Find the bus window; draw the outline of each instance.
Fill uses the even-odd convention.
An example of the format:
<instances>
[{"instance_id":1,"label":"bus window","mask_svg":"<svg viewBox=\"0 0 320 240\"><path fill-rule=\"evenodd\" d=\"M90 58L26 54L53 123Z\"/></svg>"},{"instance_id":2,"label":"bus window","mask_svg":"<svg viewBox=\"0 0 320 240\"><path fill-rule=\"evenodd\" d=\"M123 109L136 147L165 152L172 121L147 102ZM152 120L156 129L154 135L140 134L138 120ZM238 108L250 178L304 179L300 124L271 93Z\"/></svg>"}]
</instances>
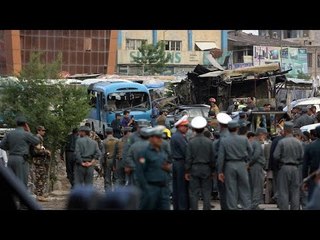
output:
<instances>
[{"instance_id":1,"label":"bus window","mask_svg":"<svg viewBox=\"0 0 320 240\"><path fill-rule=\"evenodd\" d=\"M133 108L138 108L144 110L149 110L150 108L149 96L147 93L143 92L115 92L117 93L112 93L108 95L107 99L107 103L108 107L113 109L113 111L117 110L121 110Z\"/></svg>"},{"instance_id":2,"label":"bus window","mask_svg":"<svg viewBox=\"0 0 320 240\"><path fill-rule=\"evenodd\" d=\"M90 97L90 105L95 108L96 108L97 100L97 92L92 91L88 94L92 95Z\"/></svg>"}]
</instances>

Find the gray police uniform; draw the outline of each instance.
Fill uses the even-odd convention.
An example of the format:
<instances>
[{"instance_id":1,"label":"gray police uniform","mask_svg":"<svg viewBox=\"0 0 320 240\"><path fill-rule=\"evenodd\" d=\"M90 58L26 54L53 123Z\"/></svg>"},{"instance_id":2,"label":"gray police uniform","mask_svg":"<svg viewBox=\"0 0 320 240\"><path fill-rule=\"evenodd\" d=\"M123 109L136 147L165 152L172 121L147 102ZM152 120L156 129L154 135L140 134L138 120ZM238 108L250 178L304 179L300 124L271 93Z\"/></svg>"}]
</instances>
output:
<instances>
[{"instance_id":1,"label":"gray police uniform","mask_svg":"<svg viewBox=\"0 0 320 240\"><path fill-rule=\"evenodd\" d=\"M112 178L113 169L116 167L116 159L117 145L119 141L119 139L112 136L113 135L108 135L106 139L104 139L103 144L102 153L101 164L104 170L104 186L106 191L111 190L112 184L113 179Z\"/></svg>"},{"instance_id":2,"label":"gray police uniform","mask_svg":"<svg viewBox=\"0 0 320 240\"><path fill-rule=\"evenodd\" d=\"M149 142L148 140L142 139L140 137L140 140L135 142L129 149L129 150L124 161L124 167L129 168L132 170L130 175L128 179L129 182L127 183L130 185L136 185L136 177L135 175L136 165L138 161L138 157L140 152L148 146Z\"/></svg>"},{"instance_id":3,"label":"gray police uniform","mask_svg":"<svg viewBox=\"0 0 320 240\"><path fill-rule=\"evenodd\" d=\"M212 145L212 141L206 137L202 134L198 134L190 140L187 147L186 161L185 166L186 173L190 173L191 177L189 184L190 204L191 210L198 210L198 203L200 192L203 199L203 210L210 210L211 208L210 199L211 195L212 183L211 177L213 172L214 158L213 148Z\"/></svg>"},{"instance_id":4,"label":"gray police uniform","mask_svg":"<svg viewBox=\"0 0 320 240\"><path fill-rule=\"evenodd\" d=\"M280 168L277 178L278 202L277 202L280 210L289 210L289 203L291 210L299 210L299 197L300 199L299 187L300 183L299 182L300 177L298 165L302 163L303 155L303 146L301 142L295 138L291 134L280 140L273 154L274 158L279 162Z\"/></svg>"},{"instance_id":5,"label":"gray police uniform","mask_svg":"<svg viewBox=\"0 0 320 240\"><path fill-rule=\"evenodd\" d=\"M93 183L93 174L94 166L86 167L84 167L80 164L83 162L91 162L93 159L98 160L100 159L101 153L97 142L91 139L87 136L77 139L75 149L75 158L76 162L74 176L74 184L77 185L81 185L85 184L92 185Z\"/></svg>"},{"instance_id":6,"label":"gray police uniform","mask_svg":"<svg viewBox=\"0 0 320 240\"><path fill-rule=\"evenodd\" d=\"M172 194L173 202L173 206L174 210L189 210L188 191L188 184L184 178L185 172L185 165L184 167L186 157L187 143L187 137L183 135L180 131L176 131L172 136L170 143L173 161L173 169L172 176L173 174L172 183L173 192Z\"/></svg>"},{"instance_id":7,"label":"gray police uniform","mask_svg":"<svg viewBox=\"0 0 320 240\"><path fill-rule=\"evenodd\" d=\"M303 114L298 118L294 121L294 128L299 128L306 125L312 124L314 123L314 119L310 116L307 114L305 113Z\"/></svg>"},{"instance_id":8,"label":"gray police uniform","mask_svg":"<svg viewBox=\"0 0 320 240\"><path fill-rule=\"evenodd\" d=\"M264 152L262 148L261 143L257 140L252 141L252 146L253 152L250 159L249 166L250 167L249 174L250 184L251 188L251 192L252 210L257 209L259 204L263 203L263 195L264 177L264 173L263 168L265 165L266 160L265 159Z\"/></svg>"},{"instance_id":9,"label":"gray police uniform","mask_svg":"<svg viewBox=\"0 0 320 240\"><path fill-rule=\"evenodd\" d=\"M219 177L217 176L216 178L219 195L221 210L227 210L226 200L225 187L225 183L222 182L217 179ZM229 130L227 129L222 129L224 130L220 131L220 137L219 139L214 141L213 144L214 158L215 162L215 166L217 166L217 162L219 149L221 139L229 136L230 134Z\"/></svg>"},{"instance_id":10,"label":"gray police uniform","mask_svg":"<svg viewBox=\"0 0 320 240\"><path fill-rule=\"evenodd\" d=\"M237 133L230 133L230 136L221 139L218 156L217 166L218 168L218 173L224 173L225 178L226 196L226 203L228 210L236 210L238 202L242 203L244 209L251 209L251 204L250 187L246 161L248 160L252 153L252 148L247 138L246 137L237 135ZM238 200L238 195L240 199Z\"/></svg>"},{"instance_id":11,"label":"gray police uniform","mask_svg":"<svg viewBox=\"0 0 320 240\"><path fill-rule=\"evenodd\" d=\"M9 152L8 161L7 165L14 173L24 184L27 187L28 182L29 164L27 160L29 153L30 145L36 145L40 143L40 139L36 136L29 132L26 132L23 127L18 127L12 131L7 133L3 139L0 144L0 148Z\"/></svg>"},{"instance_id":12,"label":"gray police uniform","mask_svg":"<svg viewBox=\"0 0 320 240\"><path fill-rule=\"evenodd\" d=\"M165 150L164 151L162 147L158 152L150 143L148 146L141 151L138 155L138 161L136 169L136 173L137 181L139 186L142 191L142 195L140 208L143 210L170 210L170 200L169 181L169 177L168 172L162 169L164 163L171 163L168 160L169 157Z\"/></svg>"},{"instance_id":13,"label":"gray police uniform","mask_svg":"<svg viewBox=\"0 0 320 240\"><path fill-rule=\"evenodd\" d=\"M308 177L309 174L311 174L317 170L320 166L320 139L316 139L316 140L305 147L304 157L303 164L303 173L302 177L304 178ZM313 177L308 183L308 200L310 200L313 193L315 187L315 183Z\"/></svg>"}]
</instances>

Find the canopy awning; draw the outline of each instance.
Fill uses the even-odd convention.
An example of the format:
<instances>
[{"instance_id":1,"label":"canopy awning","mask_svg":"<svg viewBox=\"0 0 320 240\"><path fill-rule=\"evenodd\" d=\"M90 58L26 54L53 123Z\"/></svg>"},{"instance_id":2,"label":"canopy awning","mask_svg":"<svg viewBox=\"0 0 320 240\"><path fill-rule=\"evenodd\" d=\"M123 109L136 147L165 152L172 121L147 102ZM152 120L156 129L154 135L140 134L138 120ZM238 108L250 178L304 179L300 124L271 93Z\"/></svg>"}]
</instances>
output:
<instances>
[{"instance_id":1,"label":"canopy awning","mask_svg":"<svg viewBox=\"0 0 320 240\"><path fill-rule=\"evenodd\" d=\"M215 42L195 42L196 46L201 50L203 51L207 50L211 50L212 49L217 48L217 46Z\"/></svg>"}]
</instances>

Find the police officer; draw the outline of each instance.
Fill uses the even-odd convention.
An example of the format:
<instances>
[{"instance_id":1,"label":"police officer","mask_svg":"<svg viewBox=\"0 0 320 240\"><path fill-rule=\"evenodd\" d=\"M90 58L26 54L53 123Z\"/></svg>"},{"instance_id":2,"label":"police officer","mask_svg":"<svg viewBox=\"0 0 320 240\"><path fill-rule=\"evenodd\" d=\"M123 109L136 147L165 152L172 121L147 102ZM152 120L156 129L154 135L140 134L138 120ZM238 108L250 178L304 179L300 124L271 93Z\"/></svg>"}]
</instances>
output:
<instances>
[{"instance_id":1,"label":"police officer","mask_svg":"<svg viewBox=\"0 0 320 240\"><path fill-rule=\"evenodd\" d=\"M221 139L219 149L217 165L218 169L218 177L220 181L225 182L226 194L226 202L228 210L236 210L239 201L242 205L243 209L251 209L251 204L250 187L248 174L247 169L247 161L252 153L252 148L247 138L246 137L237 135L237 133L239 126L238 121L233 120L228 123L228 128L230 132L229 136Z\"/></svg>"},{"instance_id":2,"label":"police officer","mask_svg":"<svg viewBox=\"0 0 320 240\"><path fill-rule=\"evenodd\" d=\"M123 162L126 176L126 184L129 185L136 185L136 178L135 174L136 166L138 162L138 155L142 150L146 148L146 147L149 143L148 138L149 140L149 135L150 127L144 127L139 130L139 132L140 136L139 141L137 141L131 145L129 149L125 159L121 160L125 162Z\"/></svg>"},{"instance_id":3,"label":"police officer","mask_svg":"<svg viewBox=\"0 0 320 240\"><path fill-rule=\"evenodd\" d=\"M66 169L67 177L72 187L73 187L74 183L74 173L75 159L75 155L74 153L75 149L75 145L76 141L79 137L79 133L78 128L74 128L70 134L67 137L66 143L64 147L61 151L61 159L63 159L63 154L65 151L66 162L65 160L66 165Z\"/></svg>"},{"instance_id":4,"label":"police officer","mask_svg":"<svg viewBox=\"0 0 320 240\"><path fill-rule=\"evenodd\" d=\"M76 140L75 153L75 158L76 162L74 176L74 181L75 185L93 185L93 176L94 166L95 162L99 160L101 155L101 152L96 141L92 140L89 136L90 136L90 129L86 126L81 126L79 129L80 138Z\"/></svg>"},{"instance_id":5,"label":"police officer","mask_svg":"<svg viewBox=\"0 0 320 240\"><path fill-rule=\"evenodd\" d=\"M46 130L43 126L38 126L37 129L37 135L40 139L40 143L34 147L34 151L35 153L33 157L33 163L35 167L35 192L38 201L47 201L46 197L44 196L47 183L49 164L49 159L51 156L51 152L44 147L43 142L44 141L43 137L45 136Z\"/></svg>"},{"instance_id":6,"label":"police officer","mask_svg":"<svg viewBox=\"0 0 320 240\"><path fill-rule=\"evenodd\" d=\"M8 162L7 166L11 169L18 179L20 179L27 188L28 181L29 167L28 159L30 147L30 145L36 145L40 143L40 139L36 136L31 133L29 126L25 117L17 117L16 122L17 126L15 130L8 132L3 139L0 144L0 149L7 150L9 154L8 158Z\"/></svg>"},{"instance_id":7,"label":"police officer","mask_svg":"<svg viewBox=\"0 0 320 240\"><path fill-rule=\"evenodd\" d=\"M308 111L307 107L302 107L302 114L301 116L294 120L294 128L301 128L303 126L307 125L312 124L314 123L314 119L306 113L308 113Z\"/></svg>"},{"instance_id":8,"label":"police officer","mask_svg":"<svg viewBox=\"0 0 320 240\"><path fill-rule=\"evenodd\" d=\"M188 182L189 180L190 207L191 210L198 210L198 206L199 194L201 194L203 201L203 210L210 210L211 208L210 200L212 187L212 179L211 177L213 173L214 161L212 142L211 140L204 136L203 132L207 124L206 119L201 116L196 116L191 122L192 127L196 133L195 137L190 140L187 146L186 160L185 167L186 172L185 177Z\"/></svg>"},{"instance_id":9,"label":"police officer","mask_svg":"<svg viewBox=\"0 0 320 240\"><path fill-rule=\"evenodd\" d=\"M110 190L111 190L114 174L116 167L116 155L115 153L117 152L116 147L119 141L119 139L115 138L113 135L113 129L110 127L106 127L105 130L106 137L103 142L103 146L101 162L101 166L103 167L104 177L104 183L105 191Z\"/></svg>"},{"instance_id":10,"label":"police officer","mask_svg":"<svg viewBox=\"0 0 320 240\"><path fill-rule=\"evenodd\" d=\"M218 139L214 141L213 145L214 155L215 165L217 165L217 163L219 148L221 139L226 137L229 136L228 124L232 119L228 114L224 113L219 113L217 116L217 120L219 124L220 134L219 132L219 137ZM227 210L226 200L225 193L225 184L222 182L218 180L218 176L216 176L216 180L218 189L220 202L221 210Z\"/></svg>"},{"instance_id":11,"label":"police officer","mask_svg":"<svg viewBox=\"0 0 320 240\"><path fill-rule=\"evenodd\" d=\"M295 138L294 138L292 134L293 130L293 122L285 122L284 127L284 133L285 137L278 143L273 155L275 159L278 163L280 167L278 174L277 184L278 184L277 191L278 189L278 205L280 210L289 210L289 203L291 210L299 210L299 205L300 197L299 191L300 181L299 183L300 176L299 172L298 165L302 163L303 157L303 146L301 142Z\"/></svg>"},{"instance_id":12,"label":"police officer","mask_svg":"<svg viewBox=\"0 0 320 240\"><path fill-rule=\"evenodd\" d=\"M132 128L130 127L127 127L123 128L123 137L117 142L114 153L114 155L116 156L112 157L116 159L116 169L114 173L115 179L115 184L118 185L122 186L125 185L125 175L123 159L122 160L123 153L123 149L125 144L126 144L132 130Z\"/></svg>"},{"instance_id":13,"label":"police officer","mask_svg":"<svg viewBox=\"0 0 320 240\"><path fill-rule=\"evenodd\" d=\"M303 165L303 178L306 178L311 174L318 170L318 169L320 165L320 138L319 140L320 134L320 126L319 126L315 128L318 138L314 141L306 146L304 154ZM308 199L310 202L315 186L314 178L311 178L307 183L306 185L308 189Z\"/></svg>"},{"instance_id":14,"label":"police officer","mask_svg":"<svg viewBox=\"0 0 320 240\"><path fill-rule=\"evenodd\" d=\"M174 124L177 130L172 136L170 141L170 145L172 153L173 163L173 177L172 181L173 185L173 206L174 210L189 210L188 188L187 183L185 179L185 166L187 143L186 133L188 132L188 128L189 122L186 117L182 117L182 118Z\"/></svg>"},{"instance_id":15,"label":"police officer","mask_svg":"<svg viewBox=\"0 0 320 240\"><path fill-rule=\"evenodd\" d=\"M130 148L135 142L140 141L141 141L141 137L140 130L145 127L150 127L151 125L149 121L145 119L138 119L140 120L136 120L137 126L137 131L133 132L129 137L123 149L122 160L125 162L127 162L126 157ZM125 168L126 174L126 181L129 183L133 183L133 178L132 180L131 176L134 176L129 173L134 169L130 169L129 165L128 164Z\"/></svg>"},{"instance_id":16,"label":"police officer","mask_svg":"<svg viewBox=\"0 0 320 240\"><path fill-rule=\"evenodd\" d=\"M171 170L171 163L168 159L168 155L161 147L162 143L162 139L164 127L163 126L159 126L149 130L149 136L150 134L149 143L145 149L142 150L139 154L137 168L137 181L142 192L142 195L140 208L143 210L170 210L170 202L169 179L169 174L168 174Z\"/></svg>"},{"instance_id":17,"label":"police officer","mask_svg":"<svg viewBox=\"0 0 320 240\"><path fill-rule=\"evenodd\" d=\"M263 149L262 150L262 145L268 134L267 129L265 128L257 128L256 132L254 137L248 139L251 144L253 152L250 157L249 168L248 167L249 173L250 184L251 190L251 194L252 198L251 199L252 205L251 209L256 210L260 210L259 206L263 201L263 196L264 176L264 172L263 168L264 168L266 162Z\"/></svg>"}]
</instances>

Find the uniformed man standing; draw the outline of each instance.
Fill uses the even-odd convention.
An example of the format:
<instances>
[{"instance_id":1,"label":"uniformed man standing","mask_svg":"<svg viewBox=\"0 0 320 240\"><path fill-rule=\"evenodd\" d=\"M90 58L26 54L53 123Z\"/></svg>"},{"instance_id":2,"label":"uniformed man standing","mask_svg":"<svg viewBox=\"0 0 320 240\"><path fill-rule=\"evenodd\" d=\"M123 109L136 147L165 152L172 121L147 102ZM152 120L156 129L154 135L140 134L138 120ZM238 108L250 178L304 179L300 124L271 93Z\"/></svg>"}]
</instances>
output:
<instances>
[{"instance_id":1,"label":"uniformed man standing","mask_svg":"<svg viewBox=\"0 0 320 240\"><path fill-rule=\"evenodd\" d=\"M86 126L81 126L79 130L80 138L76 140L75 153L75 158L76 162L74 176L74 181L75 185L93 185L93 176L94 166L95 162L99 160L101 155L101 152L96 141L93 140L89 137L90 133L90 129Z\"/></svg>"},{"instance_id":2,"label":"uniformed man standing","mask_svg":"<svg viewBox=\"0 0 320 240\"><path fill-rule=\"evenodd\" d=\"M132 165L127 163L130 162L130 160L127 161L126 158L129 150L132 145L136 142L141 141L142 138L141 137L140 130L143 128L151 126L150 122L148 120L144 119L138 119L140 120L136 120L137 126L137 130L130 135L123 149L122 160L125 164L126 182L129 182L127 183L132 184L134 180L132 177L131 173L133 170L130 166Z\"/></svg>"},{"instance_id":3,"label":"uniformed man standing","mask_svg":"<svg viewBox=\"0 0 320 240\"><path fill-rule=\"evenodd\" d=\"M110 126L105 129L106 137L103 142L103 146L101 162L101 166L103 167L104 177L104 183L105 191L111 190L112 189L112 185L115 169L116 171L116 155L115 153L117 152L116 148L119 141L119 139L115 138L113 135L113 130Z\"/></svg>"},{"instance_id":4,"label":"uniformed man standing","mask_svg":"<svg viewBox=\"0 0 320 240\"><path fill-rule=\"evenodd\" d=\"M251 198L250 189L249 178L247 170L247 162L252 153L252 148L247 138L246 137L237 135L237 133L239 126L238 121L233 120L228 123L228 128L230 132L229 136L221 139L219 149L217 165L218 169L218 177L221 182L225 182L226 194L226 202L228 210L234 210L238 209L237 205L239 201L243 208L247 210L251 208Z\"/></svg>"},{"instance_id":5,"label":"uniformed man standing","mask_svg":"<svg viewBox=\"0 0 320 240\"><path fill-rule=\"evenodd\" d=\"M61 151L61 157L63 160L63 154L65 151L65 155L66 161L65 159L67 177L71 185L72 188L74 184L74 176L75 156L75 152L74 154L76 141L79 137L79 135L78 128L74 128L71 133L67 136L67 140L65 145L63 149Z\"/></svg>"},{"instance_id":6,"label":"uniformed man standing","mask_svg":"<svg viewBox=\"0 0 320 240\"><path fill-rule=\"evenodd\" d=\"M301 116L294 120L294 128L301 128L303 126L307 125L312 124L314 123L314 119L306 113L308 113L308 111L307 107L302 107L302 114Z\"/></svg>"},{"instance_id":7,"label":"uniformed man standing","mask_svg":"<svg viewBox=\"0 0 320 240\"><path fill-rule=\"evenodd\" d=\"M150 130L149 134L150 136L148 146L139 153L137 168L137 181L142 192L142 195L140 208L143 210L170 210L169 173L171 170L171 163L166 152L161 148L162 144L162 139L164 127L163 126L159 126Z\"/></svg>"},{"instance_id":8,"label":"uniformed man standing","mask_svg":"<svg viewBox=\"0 0 320 240\"><path fill-rule=\"evenodd\" d=\"M46 130L43 126L38 126L37 129L37 135L40 140L40 143L34 147L34 150L33 163L35 167L35 195L37 196L37 200L40 201L47 201L46 197L45 196L45 189L47 184L48 172L51 154L51 152L44 147L43 142L44 141L43 137L45 136Z\"/></svg>"},{"instance_id":9,"label":"uniformed man standing","mask_svg":"<svg viewBox=\"0 0 320 240\"><path fill-rule=\"evenodd\" d=\"M268 133L266 128L258 128L256 131L255 137L249 138L249 142L251 143L253 152L250 158L249 166L248 171L249 169L249 175L251 190L251 194L252 198L251 199L252 205L251 209L256 210L262 210L259 208L259 204L263 203L263 197L264 175L264 171L263 169L266 163L263 148L262 150L262 145L266 138Z\"/></svg>"},{"instance_id":10,"label":"uniformed man standing","mask_svg":"<svg viewBox=\"0 0 320 240\"><path fill-rule=\"evenodd\" d=\"M187 146L186 160L185 167L186 174L185 175L186 180L189 181L190 207L191 210L198 210L198 204L200 193L203 199L203 210L210 210L211 206L210 202L212 186L212 177L214 165L214 159L213 152L212 141L206 137L205 137L203 133L207 123L206 119L201 116L196 116L191 122L192 127L196 133L195 137L190 140Z\"/></svg>"},{"instance_id":11,"label":"uniformed man standing","mask_svg":"<svg viewBox=\"0 0 320 240\"><path fill-rule=\"evenodd\" d=\"M279 141L273 155L275 159L279 164L280 168L277 181L278 187L277 186L278 194L278 205L280 210L289 210L289 204L291 210L299 210L299 206L300 196L299 191L300 181L299 183L300 176L299 172L298 165L302 163L303 157L303 146L301 142L295 138L294 138L292 134L293 130L293 123L289 122L285 122L284 127L284 132L285 138Z\"/></svg>"},{"instance_id":12,"label":"uniformed man standing","mask_svg":"<svg viewBox=\"0 0 320 240\"><path fill-rule=\"evenodd\" d=\"M7 150L9 154L8 159L8 163L7 165L13 172L17 177L17 178L21 180L27 189L29 169L28 157L30 148L30 144L34 146L40 143L40 139L36 136L32 134L28 125L27 121L25 117L18 117L16 121L17 127L16 129L12 131L7 133L3 139L0 144L0 149Z\"/></svg>"},{"instance_id":13,"label":"uniformed man standing","mask_svg":"<svg viewBox=\"0 0 320 240\"><path fill-rule=\"evenodd\" d=\"M215 165L217 165L217 163L219 148L221 139L229 136L230 134L228 128L228 124L232 119L228 114L224 113L219 113L217 116L217 120L219 124L220 133L219 134L219 139L215 140L213 143ZM225 183L218 180L218 174L216 177L219 195L221 210L227 210L226 200L225 189Z\"/></svg>"},{"instance_id":14,"label":"uniformed man standing","mask_svg":"<svg viewBox=\"0 0 320 240\"><path fill-rule=\"evenodd\" d=\"M139 132L140 136L139 141L134 142L130 147L127 154L126 153L126 158L121 161L123 161L126 177L126 184L129 185L136 185L136 178L135 174L136 166L138 162L138 156L141 151L146 148L146 147L149 143L149 133L150 127L144 127L139 130Z\"/></svg>"},{"instance_id":15,"label":"uniformed man standing","mask_svg":"<svg viewBox=\"0 0 320 240\"><path fill-rule=\"evenodd\" d=\"M304 154L303 167L303 179L308 177L311 174L315 172L319 169L320 165L320 138L319 140L320 134L320 126L319 126L315 128L318 138L314 141L306 146ZM315 187L315 183L314 178L311 178L307 183L306 185L308 189L308 200L310 201Z\"/></svg>"},{"instance_id":16,"label":"uniformed man standing","mask_svg":"<svg viewBox=\"0 0 320 240\"><path fill-rule=\"evenodd\" d=\"M116 160L116 169L114 173L115 177L115 184L118 185L122 186L125 185L125 176L124 163L122 158L123 154L123 149L125 144L126 144L131 133L132 128L130 127L126 127L124 128L123 129L123 137L118 141L115 149L113 158L117 159Z\"/></svg>"},{"instance_id":17,"label":"uniformed man standing","mask_svg":"<svg viewBox=\"0 0 320 240\"><path fill-rule=\"evenodd\" d=\"M160 111L159 114L159 115L156 120L157 125L160 125L165 126L166 119L167 113L168 112L164 109Z\"/></svg>"},{"instance_id":18,"label":"uniformed man standing","mask_svg":"<svg viewBox=\"0 0 320 240\"><path fill-rule=\"evenodd\" d=\"M187 145L186 132L187 134L188 128L189 123L187 118L183 117L174 124L177 130L172 136L170 142L171 149L172 153L173 163L173 178L172 182L173 186L173 206L174 210L189 210L188 188L187 183L185 179L185 165Z\"/></svg>"}]
</instances>

